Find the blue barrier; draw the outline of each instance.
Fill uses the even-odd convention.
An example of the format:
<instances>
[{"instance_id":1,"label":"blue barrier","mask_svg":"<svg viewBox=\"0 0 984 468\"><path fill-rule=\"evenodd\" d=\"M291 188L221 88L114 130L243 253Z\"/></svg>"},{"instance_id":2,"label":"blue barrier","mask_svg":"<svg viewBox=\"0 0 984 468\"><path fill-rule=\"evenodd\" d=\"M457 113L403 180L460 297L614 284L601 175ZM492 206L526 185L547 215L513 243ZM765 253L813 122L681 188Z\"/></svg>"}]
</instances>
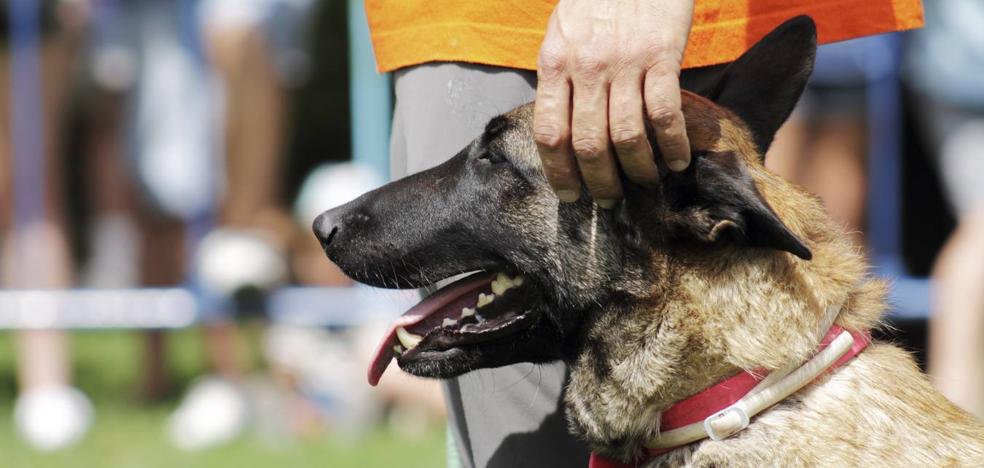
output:
<instances>
[{"instance_id":1,"label":"blue barrier","mask_svg":"<svg viewBox=\"0 0 984 468\"><path fill-rule=\"evenodd\" d=\"M76 329L175 329L196 325L204 302L188 288L171 288L117 289L11 290L0 291L0 330L46 329L53 328ZM347 287L283 287L272 292L267 299L270 320L277 323L299 326L352 326L381 321L388 322L419 300L418 292L405 290L379 290L363 286Z\"/></svg>"},{"instance_id":2,"label":"blue barrier","mask_svg":"<svg viewBox=\"0 0 984 468\"><path fill-rule=\"evenodd\" d=\"M53 290L14 290L0 291L0 329L46 329L55 328L78 329L126 328L164 329L186 327L194 324L198 315L198 302L195 296L183 288L149 288L145 289Z\"/></svg>"},{"instance_id":3,"label":"blue barrier","mask_svg":"<svg viewBox=\"0 0 984 468\"><path fill-rule=\"evenodd\" d=\"M891 281L889 300L891 307L891 317L902 319L924 319L930 316L931 283L928 279L911 276L906 269L902 253L902 158L901 143L903 138L902 127L901 88L899 78L899 71L902 52L900 39L892 42L889 52L879 64L869 66L880 68L877 78L872 79L867 90L867 122L869 130L867 208L867 221L866 234L874 273Z\"/></svg>"},{"instance_id":4,"label":"blue barrier","mask_svg":"<svg viewBox=\"0 0 984 468\"><path fill-rule=\"evenodd\" d=\"M389 177L389 151L390 129L392 117L392 101L389 75L377 73L363 0L348 0L349 67L352 140L352 160L374 169L387 181Z\"/></svg>"}]
</instances>

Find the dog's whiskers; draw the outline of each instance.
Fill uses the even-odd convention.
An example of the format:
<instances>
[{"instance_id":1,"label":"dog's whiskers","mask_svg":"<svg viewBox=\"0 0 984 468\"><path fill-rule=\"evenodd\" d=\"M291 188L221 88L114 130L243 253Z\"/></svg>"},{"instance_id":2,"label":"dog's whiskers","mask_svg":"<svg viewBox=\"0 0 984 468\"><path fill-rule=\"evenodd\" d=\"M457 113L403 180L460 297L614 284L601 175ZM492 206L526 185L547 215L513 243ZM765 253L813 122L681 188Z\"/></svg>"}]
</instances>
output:
<instances>
[{"instance_id":1,"label":"dog's whiskers","mask_svg":"<svg viewBox=\"0 0 984 468\"><path fill-rule=\"evenodd\" d=\"M534 395L529 405L529 408L533 408L540 392L542 381L542 369L540 364L534 364L535 368L538 374L538 380L535 389ZM532 374L532 368L531 371Z\"/></svg>"},{"instance_id":2,"label":"dog's whiskers","mask_svg":"<svg viewBox=\"0 0 984 468\"><path fill-rule=\"evenodd\" d=\"M418 260L418 262L414 262L413 266L417 271L418 276L427 284L432 284L434 283L424 270L420 265ZM404 259L404 263L406 264L406 260Z\"/></svg>"}]
</instances>

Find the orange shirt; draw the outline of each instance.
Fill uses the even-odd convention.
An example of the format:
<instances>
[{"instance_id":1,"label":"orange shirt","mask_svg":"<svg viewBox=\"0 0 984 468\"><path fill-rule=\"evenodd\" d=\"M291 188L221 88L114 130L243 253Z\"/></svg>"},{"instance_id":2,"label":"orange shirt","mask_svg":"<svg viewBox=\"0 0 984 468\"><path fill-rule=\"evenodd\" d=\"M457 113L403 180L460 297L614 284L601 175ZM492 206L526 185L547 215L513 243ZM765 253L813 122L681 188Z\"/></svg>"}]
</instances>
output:
<instances>
[{"instance_id":1,"label":"orange shirt","mask_svg":"<svg viewBox=\"0 0 984 468\"><path fill-rule=\"evenodd\" d=\"M364 0L379 71L384 72L407 66L436 61L460 61L524 69L535 69L537 57L547 21L557 0ZM924 24L920 0L696 0L692 28L683 63L684 68L716 64L734 60L749 47L785 20L800 14L811 15L818 25L819 42L825 43L880 33L916 28Z\"/></svg>"}]
</instances>

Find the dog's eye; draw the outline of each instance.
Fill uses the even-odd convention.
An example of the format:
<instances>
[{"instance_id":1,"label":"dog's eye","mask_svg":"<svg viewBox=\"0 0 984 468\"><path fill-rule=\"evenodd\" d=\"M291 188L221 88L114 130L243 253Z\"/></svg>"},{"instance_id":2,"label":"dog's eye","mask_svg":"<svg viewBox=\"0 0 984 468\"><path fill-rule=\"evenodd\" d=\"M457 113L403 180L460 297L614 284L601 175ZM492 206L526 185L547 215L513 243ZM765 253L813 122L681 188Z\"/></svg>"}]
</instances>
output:
<instances>
[{"instance_id":1,"label":"dog's eye","mask_svg":"<svg viewBox=\"0 0 984 468\"><path fill-rule=\"evenodd\" d=\"M488 150L484 152L479 156L479 160L485 160L493 164L497 164L507 162L507 160L501 153L494 151Z\"/></svg>"}]
</instances>

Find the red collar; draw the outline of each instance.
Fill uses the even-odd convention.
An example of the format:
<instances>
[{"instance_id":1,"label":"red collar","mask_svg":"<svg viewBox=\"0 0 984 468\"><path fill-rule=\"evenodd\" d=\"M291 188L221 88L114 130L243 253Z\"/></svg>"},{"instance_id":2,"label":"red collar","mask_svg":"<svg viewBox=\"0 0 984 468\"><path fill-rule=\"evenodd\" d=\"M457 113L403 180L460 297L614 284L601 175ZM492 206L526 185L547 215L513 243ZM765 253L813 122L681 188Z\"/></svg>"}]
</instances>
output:
<instances>
[{"instance_id":1,"label":"red collar","mask_svg":"<svg viewBox=\"0 0 984 468\"><path fill-rule=\"evenodd\" d=\"M684 427L701 421L736 403L745 396L761 381L769 374L763 368L750 371L745 371L718 383L686 399L679 401L662 413L660 431L665 432ZM656 449L645 449L633 464L627 464L608 459L592 452L588 468L631 468L641 465L655 457L680 447L680 446ZM825 370L824 374L838 368L861 352L870 342L872 337L867 333L849 331L854 341L849 350ZM818 352L823 350L845 330L839 326L835 325L830 328L818 347Z\"/></svg>"}]
</instances>

